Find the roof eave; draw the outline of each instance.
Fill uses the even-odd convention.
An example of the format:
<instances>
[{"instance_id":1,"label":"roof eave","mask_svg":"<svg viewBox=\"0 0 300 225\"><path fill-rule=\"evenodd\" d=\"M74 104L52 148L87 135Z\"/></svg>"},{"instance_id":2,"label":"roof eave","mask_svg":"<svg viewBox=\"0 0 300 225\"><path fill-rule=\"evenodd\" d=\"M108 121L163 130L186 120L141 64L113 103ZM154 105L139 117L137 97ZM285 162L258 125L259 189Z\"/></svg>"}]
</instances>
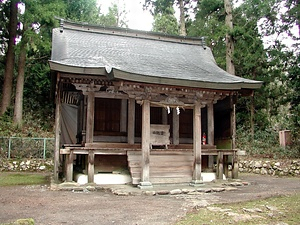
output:
<instances>
[{"instance_id":1,"label":"roof eave","mask_svg":"<svg viewBox=\"0 0 300 225\"><path fill-rule=\"evenodd\" d=\"M149 76L139 75L141 74L128 73L117 69L113 69L113 77L116 79L120 79L132 81L136 82L147 83L160 84L164 85L181 86L197 88L215 89L226 90L230 90L253 89L257 89L261 87L262 83L262 82L258 81L249 83L241 82L230 83L210 82L202 81L198 81L179 79L168 78Z\"/></svg>"},{"instance_id":2,"label":"roof eave","mask_svg":"<svg viewBox=\"0 0 300 225\"><path fill-rule=\"evenodd\" d=\"M261 88L262 82L259 81L248 83L243 82L227 83L214 82L198 81L179 79L159 77L153 76L147 76L133 73L129 73L121 70L116 69L112 69L111 73L107 73L105 67L82 67L70 65L63 64L55 61L50 60L49 63L51 71L56 71L68 73L78 74L85 75L83 74L90 75L105 75L109 79L118 79L136 82L145 83L159 84L163 85L180 86L198 88L212 89L227 90L255 89Z\"/></svg>"},{"instance_id":3,"label":"roof eave","mask_svg":"<svg viewBox=\"0 0 300 225\"><path fill-rule=\"evenodd\" d=\"M94 75L107 75L105 67L84 67L69 65L63 64L55 61L49 60L50 69L53 71L63 72L68 73L80 74L85 75L83 74Z\"/></svg>"}]
</instances>

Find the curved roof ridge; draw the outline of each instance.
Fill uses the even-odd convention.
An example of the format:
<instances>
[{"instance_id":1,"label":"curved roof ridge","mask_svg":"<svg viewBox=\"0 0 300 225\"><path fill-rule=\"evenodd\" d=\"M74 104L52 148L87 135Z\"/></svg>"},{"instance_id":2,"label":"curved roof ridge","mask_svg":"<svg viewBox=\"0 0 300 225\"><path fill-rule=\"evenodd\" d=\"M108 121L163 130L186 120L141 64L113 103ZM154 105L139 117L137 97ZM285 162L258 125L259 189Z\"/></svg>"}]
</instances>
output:
<instances>
[{"instance_id":1,"label":"curved roof ridge","mask_svg":"<svg viewBox=\"0 0 300 225\"><path fill-rule=\"evenodd\" d=\"M178 43L191 44L205 46L205 42L204 37L194 37L175 35L158 32L150 31L145 31L127 28L107 26L98 25L94 25L86 23L82 23L74 22L62 19L61 18L60 29L62 33L64 29L69 29L88 32L95 33L109 34L132 37L150 39L155 40L175 42Z\"/></svg>"}]
</instances>

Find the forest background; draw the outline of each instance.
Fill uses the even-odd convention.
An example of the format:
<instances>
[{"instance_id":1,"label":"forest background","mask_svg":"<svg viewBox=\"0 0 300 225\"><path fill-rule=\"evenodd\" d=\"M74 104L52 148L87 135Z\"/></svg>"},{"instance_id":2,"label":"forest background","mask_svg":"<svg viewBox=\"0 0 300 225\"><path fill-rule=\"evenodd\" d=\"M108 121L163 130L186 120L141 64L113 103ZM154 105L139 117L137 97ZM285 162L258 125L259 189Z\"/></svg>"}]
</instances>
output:
<instances>
[{"instance_id":1,"label":"forest background","mask_svg":"<svg viewBox=\"0 0 300 225\"><path fill-rule=\"evenodd\" d=\"M218 65L222 68L238 76L263 81L263 86L248 97L239 96L236 110L237 133L236 137L237 147L247 151L248 155L270 157L300 157L300 70L299 47L300 25L299 21L300 13L299 0L244 0L237 3L230 0L144 0L143 9L150 12L153 17L152 31L176 35L181 35L195 37L205 37L206 43L212 50ZM113 4L105 14L99 5L103 0L50 0L1 0L0 9L0 137L16 136L23 137L54 137L53 129L54 123L54 94L48 62L51 55L51 36L52 28L59 26L59 17L72 21L109 26L128 27L126 17L127 13L123 4ZM285 148L280 147L278 132L286 129L291 130L292 138L292 145ZM235 50L228 54L228 44ZM228 68L228 56L233 70ZM175 15L179 11L179 20Z\"/></svg>"}]
</instances>

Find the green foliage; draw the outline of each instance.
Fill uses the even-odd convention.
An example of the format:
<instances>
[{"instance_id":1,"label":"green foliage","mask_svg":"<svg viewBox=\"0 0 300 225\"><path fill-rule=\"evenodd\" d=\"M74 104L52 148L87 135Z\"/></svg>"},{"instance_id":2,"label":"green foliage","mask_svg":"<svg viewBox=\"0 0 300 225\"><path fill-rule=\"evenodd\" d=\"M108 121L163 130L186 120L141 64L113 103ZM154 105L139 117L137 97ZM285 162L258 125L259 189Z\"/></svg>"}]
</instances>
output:
<instances>
[{"instance_id":1,"label":"green foliage","mask_svg":"<svg viewBox=\"0 0 300 225\"><path fill-rule=\"evenodd\" d=\"M24 119L22 128L19 127L14 125L12 120L12 116L13 112L10 108L1 118L0 116L0 137L12 137L10 136L17 137L54 137L53 129L54 123L54 119L52 114L48 114L48 117L45 116L43 110L32 111L26 110L25 111L23 118Z\"/></svg>"},{"instance_id":2,"label":"green foliage","mask_svg":"<svg viewBox=\"0 0 300 225\"><path fill-rule=\"evenodd\" d=\"M188 36L202 37L206 37L206 43L212 50L216 61L219 66L224 69L226 68L225 62L225 52L226 48L225 43L225 37L227 28L225 27L224 16L224 5L221 0L200 0L198 2L197 9L195 17L195 20L187 24L187 32Z\"/></svg>"},{"instance_id":3,"label":"green foliage","mask_svg":"<svg viewBox=\"0 0 300 225\"><path fill-rule=\"evenodd\" d=\"M63 0L66 6L66 11L65 9L66 15L66 19L77 22L85 22L93 24L96 24L99 16L99 9L97 6L97 1L95 0L75 0L77 1L71 0Z\"/></svg>"},{"instance_id":4,"label":"green foliage","mask_svg":"<svg viewBox=\"0 0 300 225\"><path fill-rule=\"evenodd\" d=\"M161 32L167 34L179 35L178 27L178 23L176 18L174 15L164 14L159 14L154 17L153 31L156 32Z\"/></svg>"},{"instance_id":5,"label":"green foliage","mask_svg":"<svg viewBox=\"0 0 300 225\"><path fill-rule=\"evenodd\" d=\"M150 0L146 0L144 6L144 7L150 11L150 12L154 17L154 21L152 31L157 32L166 33L164 34L178 35L179 33L179 25L175 16L175 11L173 7L175 1L163 0L156 0L154 1Z\"/></svg>"},{"instance_id":6,"label":"green foliage","mask_svg":"<svg viewBox=\"0 0 300 225\"><path fill-rule=\"evenodd\" d=\"M174 0L145 0L144 8L148 9L153 16L160 14L167 15L174 14L174 8L173 10Z\"/></svg>"},{"instance_id":7,"label":"green foliage","mask_svg":"<svg viewBox=\"0 0 300 225\"><path fill-rule=\"evenodd\" d=\"M293 145L288 147L284 148L279 145L279 133L276 131L271 129L261 130L256 130L253 140L250 130L244 127L238 127L237 131L236 140L236 144L238 149L245 150L249 156L257 156L269 158L296 158L300 157L300 149L298 141L293 137ZM298 134L293 133L292 136L296 138Z\"/></svg>"},{"instance_id":8,"label":"green foliage","mask_svg":"<svg viewBox=\"0 0 300 225\"><path fill-rule=\"evenodd\" d=\"M291 91L289 95L287 97L287 102L289 102L291 107L291 118L292 118L295 129L300 130L300 54L296 54L295 56L289 58L288 74L286 81L288 87Z\"/></svg>"},{"instance_id":9,"label":"green foliage","mask_svg":"<svg viewBox=\"0 0 300 225\"><path fill-rule=\"evenodd\" d=\"M10 223L3 223L3 224L1 223L0 225L34 225L35 223L33 218L27 218L25 219L19 219L14 222Z\"/></svg>"},{"instance_id":10,"label":"green foliage","mask_svg":"<svg viewBox=\"0 0 300 225\"><path fill-rule=\"evenodd\" d=\"M126 11L124 10L120 10L118 6L115 4L111 4L113 5L109 7L109 10L107 14L101 14L97 20L97 24L99 24L105 26L124 27L129 27L127 26L126 15Z\"/></svg>"}]
</instances>

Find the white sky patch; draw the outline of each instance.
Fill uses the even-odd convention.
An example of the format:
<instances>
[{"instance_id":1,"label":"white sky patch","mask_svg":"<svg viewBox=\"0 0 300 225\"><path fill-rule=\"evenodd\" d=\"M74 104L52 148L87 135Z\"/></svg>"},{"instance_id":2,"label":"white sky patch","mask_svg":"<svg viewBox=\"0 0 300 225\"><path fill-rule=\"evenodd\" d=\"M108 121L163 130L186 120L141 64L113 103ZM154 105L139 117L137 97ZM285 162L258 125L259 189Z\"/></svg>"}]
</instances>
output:
<instances>
[{"instance_id":1,"label":"white sky patch","mask_svg":"<svg viewBox=\"0 0 300 225\"><path fill-rule=\"evenodd\" d=\"M132 29L142 30L149 31L152 29L153 18L151 14L147 10L143 11L143 6L144 0L113 0L98 0L98 4L99 4L101 8L101 12L105 14L108 12L108 8L114 4L118 5L120 11L121 10L125 9L126 13L127 11L126 19L128 22L128 27Z\"/></svg>"}]
</instances>

